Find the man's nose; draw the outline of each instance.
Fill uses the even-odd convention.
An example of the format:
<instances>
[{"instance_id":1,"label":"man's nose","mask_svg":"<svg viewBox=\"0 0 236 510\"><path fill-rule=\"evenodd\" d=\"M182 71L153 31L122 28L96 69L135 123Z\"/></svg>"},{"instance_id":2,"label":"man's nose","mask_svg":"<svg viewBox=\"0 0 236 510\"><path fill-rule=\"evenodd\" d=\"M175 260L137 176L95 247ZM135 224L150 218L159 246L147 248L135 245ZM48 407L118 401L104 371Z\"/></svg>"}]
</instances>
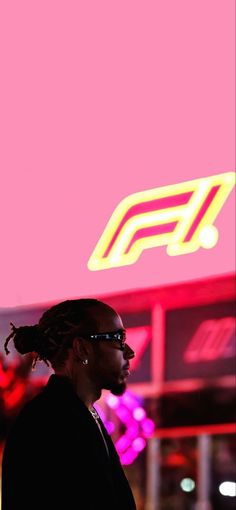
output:
<instances>
[{"instance_id":1,"label":"man's nose","mask_svg":"<svg viewBox=\"0 0 236 510\"><path fill-rule=\"evenodd\" d=\"M135 357L135 353L131 347L126 343L125 345L124 356L127 359L131 359Z\"/></svg>"}]
</instances>

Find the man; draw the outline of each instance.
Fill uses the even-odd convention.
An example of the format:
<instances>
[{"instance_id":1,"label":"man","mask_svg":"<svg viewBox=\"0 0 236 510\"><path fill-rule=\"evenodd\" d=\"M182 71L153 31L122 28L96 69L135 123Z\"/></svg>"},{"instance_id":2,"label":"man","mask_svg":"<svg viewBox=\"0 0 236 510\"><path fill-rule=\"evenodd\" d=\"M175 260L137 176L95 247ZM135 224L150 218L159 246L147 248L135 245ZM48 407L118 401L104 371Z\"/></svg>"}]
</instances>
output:
<instances>
[{"instance_id":1,"label":"man","mask_svg":"<svg viewBox=\"0 0 236 510\"><path fill-rule=\"evenodd\" d=\"M102 510L136 510L134 498L111 439L93 406L94 402L100 398L102 390L106 389L119 396L125 391L127 378L129 374L129 360L134 357L134 352L125 342L125 330L120 316L108 305L100 301L92 299L66 300L54 306L45 312L37 325L16 328L12 324L12 332L6 340L5 349L8 354L8 343L12 339L17 350L22 354L33 352L35 357L35 363L39 359L51 364L54 371L43 391L29 402L21 412L7 438L3 457L2 478L2 510L55 509Z\"/></svg>"}]
</instances>

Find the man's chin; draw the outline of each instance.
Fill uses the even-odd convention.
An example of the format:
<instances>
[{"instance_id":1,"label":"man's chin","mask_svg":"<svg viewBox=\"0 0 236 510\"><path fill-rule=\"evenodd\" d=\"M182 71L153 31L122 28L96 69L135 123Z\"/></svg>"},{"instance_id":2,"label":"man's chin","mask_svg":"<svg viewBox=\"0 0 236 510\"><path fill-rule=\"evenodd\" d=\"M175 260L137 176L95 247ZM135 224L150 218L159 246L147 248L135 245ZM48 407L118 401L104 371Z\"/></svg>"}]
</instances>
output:
<instances>
[{"instance_id":1,"label":"man's chin","mask_svg":"<svg viewBox=\"0 0 236 510\"><path fill-rule=\"evenodd\" d=\"M126 390L126 384L127 383L123 382L112 386L110 389L111 393L114 395L118 396L123 394Z\"/></svg>"}]
</instances>

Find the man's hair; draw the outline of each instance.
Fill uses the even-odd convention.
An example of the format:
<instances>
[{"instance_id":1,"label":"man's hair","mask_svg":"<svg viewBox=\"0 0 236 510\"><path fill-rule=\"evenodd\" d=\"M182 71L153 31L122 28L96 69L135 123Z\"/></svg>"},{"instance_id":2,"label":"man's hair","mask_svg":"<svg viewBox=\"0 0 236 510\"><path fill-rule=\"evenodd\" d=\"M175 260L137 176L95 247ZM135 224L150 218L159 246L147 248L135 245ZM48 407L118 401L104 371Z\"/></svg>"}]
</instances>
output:
<instances>
[{"instance_id":1,"label":"man's hair","mask_svg":"<svg viewBox=\"0 0 236 510\"><path fill-rule=\"evenodd\" d=\"M9 354L8 343L12 339L16 349L20 354L35 353L34 366L37 360L42 360L49 366L48 360L54 366L62 365L67 355L67 351L76 335L81 329L86 327L93 328L93 319L91 316L91 310L103 303L96 299L76 299L74 300L67 300L59 303L53 306L44 312L38 323L32 326L27 326L15 327L11 322L12 331L5 341L4 346L7 355Z\"/></svg>"}]
</instances>

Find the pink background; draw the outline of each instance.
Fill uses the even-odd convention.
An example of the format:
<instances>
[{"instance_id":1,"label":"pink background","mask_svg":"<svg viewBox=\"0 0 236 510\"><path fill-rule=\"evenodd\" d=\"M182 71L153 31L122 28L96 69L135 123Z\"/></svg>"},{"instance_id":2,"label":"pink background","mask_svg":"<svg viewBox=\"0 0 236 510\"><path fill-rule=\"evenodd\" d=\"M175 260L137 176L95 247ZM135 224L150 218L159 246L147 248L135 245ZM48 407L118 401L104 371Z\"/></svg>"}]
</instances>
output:
<instances>
[{"instance_id":1,"label":"pink background","mask_svg":"<svg viewBox=\"0 0 236 510\"><path fill-rule=\"evenodd\" d=\"M230 195L215 223L221 236L215 248L177 257L168 257L165 247L145 250L135 265L90 273L87 262L111 214L122 198L134 192L234 170L235 165L234 94L234 0L214 0L96 1L10 0L0 3L0 161L1 177L0 200L1 222L0 307L30 304L86 295L103 295L124 290L160 285L232 272L235 268L234 209L234 193Z\"/></svg>"}]
</instances>

